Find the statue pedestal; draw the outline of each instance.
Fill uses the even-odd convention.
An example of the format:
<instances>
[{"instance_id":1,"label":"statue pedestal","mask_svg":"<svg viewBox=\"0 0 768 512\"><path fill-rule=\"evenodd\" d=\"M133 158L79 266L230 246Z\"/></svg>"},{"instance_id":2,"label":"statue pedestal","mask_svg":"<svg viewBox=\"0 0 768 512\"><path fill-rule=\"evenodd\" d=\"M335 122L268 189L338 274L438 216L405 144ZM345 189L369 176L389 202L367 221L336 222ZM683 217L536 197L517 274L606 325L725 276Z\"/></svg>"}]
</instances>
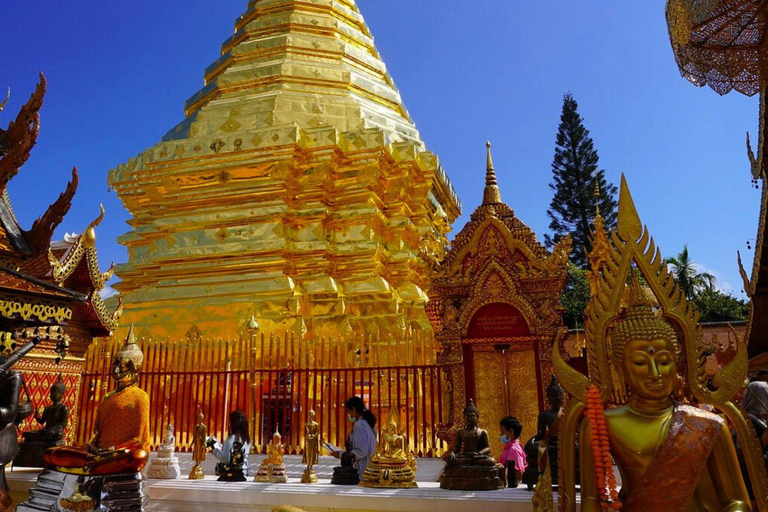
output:
<instances>
[{"instance_id":1,"label":"statue pedestal","mask_svg":"<svg viewBox=\"0 0 768 512\"><path fill-rule=\"evenodd\" d=\"M173 479L181 477L181 472L178 458L173 456L167 457L161 457L161 453L158 453L157 457L150 459L150 463L147 473L148 478L163 479Z\"/></svg>"},{"instance_id":2,"label":"statue pedestal","mask_svg":"<svg viewBox=\"0 0 768 512\"><path fill-rule=\"evenodd\" d=\"M268 483L287 483L286 469L284 465L279 465L267 464L261 466L254 479L255 482Z\"/></svg>"},{"instance_id":3,"label":"statue pedestal","mask_svg":"<svg viewBox=\"0 0 768 512\"><path fill-rule=\"evenodd\" d=\"M41 468L45 467L43 459L43 453L49 448L63 445L62 441L53 444L40 441L32 441L24 440L19 446L19 452L13 461L13 466L18 467Z\"/></svg>"},{"instance_id":4,"label":"statue pedestal","mask_svg":"<svg viewBox=\"0 0 768 512\"><path fill-rule=\"evenodd\" d=\"M415 480L414 468L410 466L407 460L395 461L383 461L374 456L365 471L359 485L364 487L383 488L414 488L418 486Z\"/></svg>"},{"instance_id":5,"label":"statue pedestal","mask_svg":"<svg viewBox=\"0 0 768 512\"><path fill-rule=\"evenodd\" d=\"M301 483L309 484L318 483L318 478L316 473L313 468L306 468L302 474Z\"/></svg>"},{"instance_id":6,"label":"statue pedestal","mask_svg":"<svg viewBox=\"0 0 768 512\"><path fill-rule=\"evenodd\" d=\"M53 510L76 510L80 512L96 511L101 512L134 511L139 512L144 511L148 499L143 478L140 473L121 474L93 477L69 474L46 469L38 476L37 485L29 490L29 499L15 508L19 512L49 512ZM78 490L82 490L83 497L87 499L76 504L69 504L69 509L65 508L67 502Z\"/></svg>"},{"instance_id":7,"label":"statue pedestal","mask_svg":"<svg viewBox=\"0 0 768 512\"><path fill-rule=\"evenodd\" d=\"M196 463L195 463L190 472L188 479L196 480L199 479L204 479L205 477L203 470L200 464Z\"/></svg>"},{"instance_id":8,"label":"statue pedestal","mask_svg":"<svg viewBox=\"0 0 768 512\"><path fill-rule=\"evenodd\" d=\"M500 477L500 468L487 466L472 466L464 465L462 466L447 466L443 474L440 479L440 488L452 490L492 490L503 489L505 486L504 482Z\"/></svg>"},{"instance_id":9,"label":"statue pedestal","mask_svg":"<svg viewBox=\"0 0 768 512\"><path fill-rule=\"evenodd\" d=\"M348 485L353 486L358 485L360 481L358 471L354 467L340 466L333 469L333 476L331 480L331 484L338 485Z\"/></svg>"}]
</instances>

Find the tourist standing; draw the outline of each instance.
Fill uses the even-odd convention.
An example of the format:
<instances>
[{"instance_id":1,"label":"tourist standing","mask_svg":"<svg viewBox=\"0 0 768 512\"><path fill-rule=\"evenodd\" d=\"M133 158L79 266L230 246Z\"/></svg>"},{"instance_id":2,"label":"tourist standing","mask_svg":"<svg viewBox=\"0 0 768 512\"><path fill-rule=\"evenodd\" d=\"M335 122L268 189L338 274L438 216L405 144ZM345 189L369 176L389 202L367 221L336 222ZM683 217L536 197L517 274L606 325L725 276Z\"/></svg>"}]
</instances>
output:
<instances>
[{"instance_id":1,"label":"tourist standing","mask_svg":"<svg viewBox=\"0 0 768 512\"><path fill-rule=\"evenodd\" d=\"M352 452L355 457L355 464L361 479L370 460L376 449L377 441L377 437L375 429L376 419L372 412L365 407L365 402L359 397L355 396L348 399L345 404L348 414L348 418L354 425L352 431L347 439L347 450ZM336 452L332 455L338 459L342 453Z\"/></svg>"},{"instance_id":2,"label":"tourist standing","mask_svg":"<svg viewBox=\"0 0 768 512\"><path fill-rule=\"evenodd\" d=\"M501 440L504 445L501 455L499 459L499 463L506 468L508 462L514 461L517 480L521 482L523 472L527 466L526 456L522 446L519 440L523 427L519 420L511 416L507 416L500 421Z\"/></svg>"}]
</instances>

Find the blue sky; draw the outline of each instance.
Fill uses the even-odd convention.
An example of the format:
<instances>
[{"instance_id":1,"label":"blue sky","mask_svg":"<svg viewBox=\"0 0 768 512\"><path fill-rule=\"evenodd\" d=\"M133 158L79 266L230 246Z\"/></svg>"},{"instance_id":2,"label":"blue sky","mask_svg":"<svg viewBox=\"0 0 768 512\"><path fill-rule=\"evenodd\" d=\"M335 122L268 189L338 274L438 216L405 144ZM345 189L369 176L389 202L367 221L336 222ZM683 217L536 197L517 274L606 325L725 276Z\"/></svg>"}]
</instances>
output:
<instances>
[{"instance_id":1,"label":"blue sky","mask_svg":"<svg viewBox=\"0 0 768 512\"><path fill-rule=\"evenodd\" d=\"M745 242L755 238L760 194L751 187L744 138L748 129L756 140L758 100L733 93L722 98L709 89L698 89L680 77L667 38L663 1L625 2L590 0L580 2L500 0L357 0L380 50L429 149L439 155L462 199L465 212L453 228L458 231L482 197L485 141L491 139L503 198L542 239L548 227L546 212L550 201L551 161L564 91L573 93L600 155L600 165L615 184L625 172L641 216L665 255L675 255L687 243L693 259L718 276L719 285L742 296L735 251L741 250L747 266L753 257ZM72 209L56 236L83 229L98 213L98 203L104 202L108 214L97 235L102 266L128 258L115 237L127 231L128 213L107 186L107 171L159 141L163 134L183 118L183 102L202 85L203 69L219 56L220 43L231 34L235 18L245 9L248 0L135 0L128 2L28 0L5 5L0 20L0 46L4 51L0 88L11 87L13 96L0 121L5 127L34 88L38 70L45 71L49 84L39 141L28 163L8 187L20 223L27 229L64 188L72 165L80 168L81 184Z\"/></svg>"}]
</instances>

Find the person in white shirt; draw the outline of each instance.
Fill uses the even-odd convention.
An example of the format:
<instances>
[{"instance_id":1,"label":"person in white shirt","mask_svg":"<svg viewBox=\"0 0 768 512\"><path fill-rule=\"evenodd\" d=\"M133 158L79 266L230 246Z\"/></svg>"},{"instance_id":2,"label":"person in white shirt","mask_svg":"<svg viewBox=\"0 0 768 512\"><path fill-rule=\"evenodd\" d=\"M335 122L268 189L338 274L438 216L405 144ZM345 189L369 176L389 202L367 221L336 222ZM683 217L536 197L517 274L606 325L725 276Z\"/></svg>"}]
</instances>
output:
<instances>
[{"instance_id":1,"label":"person in white shirt","mask_svg":"<svg viewBox=\"0 0 768 512\"><path fill-rule=\"evenodd\" d=\"M377 441L377 435L375 429L376 419L372 412L367 409L364 402L360 397L355 396L348 399L345 404L347 411L349 420L354 424L353 428L347 439L347 450L352 452L355 457L355 464L361 479L370 460L370 458L375 452ZM340 458L342 452L338 451L331 454L336 458Z\"/></svg>"},{"instance_id":2,"label":"person in white shirt","mask_svg":"<svg viewBox=\"0 0 768 512\"><path fill-rule=\"evenodd\" d=\"M244 459L243 471L245 476L249 476L249 454L251 447L251 439L249 434L248 421L243 411L239 410L234 410L229 417L229 435L223 443L219 441L213 436L209 437L206 444L211 448L213 454L220 463L226 464L230 463L231 453L232 448L236 440L242 444L245 456Z\"/></svg>"}]
</instances>

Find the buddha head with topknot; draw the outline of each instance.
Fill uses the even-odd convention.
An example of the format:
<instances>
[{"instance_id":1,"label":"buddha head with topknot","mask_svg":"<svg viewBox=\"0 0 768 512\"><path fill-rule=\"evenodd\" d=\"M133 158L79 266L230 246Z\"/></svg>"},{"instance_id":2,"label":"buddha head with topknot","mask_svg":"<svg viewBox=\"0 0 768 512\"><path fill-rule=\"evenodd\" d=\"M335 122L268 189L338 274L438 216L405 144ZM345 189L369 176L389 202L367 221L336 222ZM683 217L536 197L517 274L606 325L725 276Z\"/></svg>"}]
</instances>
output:
<instances>
[{"instance_id":1,"label":"buddha head with topknot","mask_svg":"<svg viewBox=\"0 0 768 512\"><path fill-rule=\"evenodd\" d=\"M122 389L129 386L136 384L143 363L144 357L143 353L140 348L136 343L133 324L131 326L123 347L114 354L112 366L112 375L118 385L118 389Z\"/></svg>"},{"instance_id":2,"label":"buddha head with topknot","mask_svg":"<svg viewBox=\"0 0 768 512\"><path fill-rule=\"evenodd\" d=\"M633 273L630 280L628 303L626 310L622 313L611 333L611 349L614 366L622 374L630 395L652 400L667 400L674 389L677 379L677 363L678 341L676 332L671 325L654 311L654 304Z\"/></svg>"}]
</instances>

